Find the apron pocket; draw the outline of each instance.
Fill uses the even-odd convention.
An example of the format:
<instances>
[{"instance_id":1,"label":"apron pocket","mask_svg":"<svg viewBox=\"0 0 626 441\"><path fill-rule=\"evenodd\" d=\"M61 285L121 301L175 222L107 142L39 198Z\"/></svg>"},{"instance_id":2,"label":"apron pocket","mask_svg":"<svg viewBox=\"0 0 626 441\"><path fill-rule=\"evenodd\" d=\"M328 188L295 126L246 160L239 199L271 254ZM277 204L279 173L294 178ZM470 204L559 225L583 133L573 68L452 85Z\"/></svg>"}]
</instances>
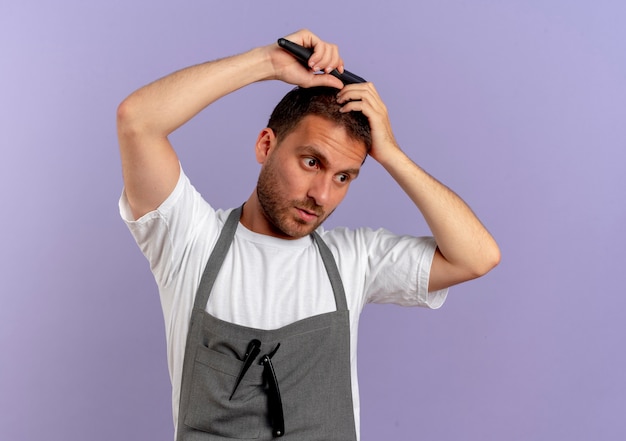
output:
<instances>
[{"instance_id":1,"label":"apron pocket","mask_svg":"<svg viewBox=\"0 0 626 441\"><path fill-rule=\"evenodd\" d=\"M209 433L233 439L255 439L259 437L260 430L267 418L267 398L263 388L263 382L262 377L263 367L254 363L249 369L231 400L229 398L235 385L236 379L243 362L237 359L212 350L200 345L197 349L196 357L193 369L191 388L184 424L189 427Z\"/></svg>"}]
</instances>

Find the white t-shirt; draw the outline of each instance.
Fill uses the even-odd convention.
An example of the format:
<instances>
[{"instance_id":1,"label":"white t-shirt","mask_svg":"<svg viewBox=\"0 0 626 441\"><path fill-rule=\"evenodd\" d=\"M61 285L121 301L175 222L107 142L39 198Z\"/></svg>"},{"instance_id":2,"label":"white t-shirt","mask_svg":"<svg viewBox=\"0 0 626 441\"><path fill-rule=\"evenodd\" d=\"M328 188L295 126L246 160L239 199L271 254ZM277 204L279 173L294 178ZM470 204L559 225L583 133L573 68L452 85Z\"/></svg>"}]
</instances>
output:
<instances>
[{"instance_id":1,"label":"white t-shirt","mask_svg":"<svg viewBox=\"0 0 626 441\"><path fill-rule=\"evenodd\" d=\"M239 224L232 244L214 286L206 310L217 318L240 325L262 329L275 329L307 317L336 310L332 288L315 244L310 236L294 240L285 240L255 233ZM134 221L124 192L119 201L120 213L150 265L158 286L165 323L168 365L172 386L172 402L175 427L177 423L181 380L187 331L196 291L209 256L230 211L215 210L200 196L182 170L176 188L158 209ZM355 424L359 435L359 396L356 365L358 321L362 308L369 302L438 308L443 304L448 290L427 293L430 268L436 245L432 237L396 236L385 230L335 228L327 231L320 227L317 231L329 247L336 261L346 293L347 306L350 311L352 384Z\"/></svg>"}]
</instances>

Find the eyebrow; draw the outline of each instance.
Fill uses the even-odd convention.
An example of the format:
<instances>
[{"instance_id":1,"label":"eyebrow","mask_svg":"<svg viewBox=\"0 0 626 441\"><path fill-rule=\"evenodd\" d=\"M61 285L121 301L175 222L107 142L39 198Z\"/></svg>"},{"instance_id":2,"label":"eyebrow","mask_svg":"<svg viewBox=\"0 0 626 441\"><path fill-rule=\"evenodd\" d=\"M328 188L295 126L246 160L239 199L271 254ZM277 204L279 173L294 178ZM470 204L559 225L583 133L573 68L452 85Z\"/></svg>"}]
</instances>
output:
<instances>
[{"instance_id":1,"label":"eyebrow","mask_svg":"<svg viewBox=\"0 0 626 441\"><path fill-rule=\"evenodd\" d=\"M329 162L326 156L316 148L310 145L306 145L299 148L303 153L311 154L311 155L316 157L326 168ZM340 173L344 173L352 175L355 179L359 174L361 169L357 168L349 168L338 172Z\"/></svg>"}]
</instances>

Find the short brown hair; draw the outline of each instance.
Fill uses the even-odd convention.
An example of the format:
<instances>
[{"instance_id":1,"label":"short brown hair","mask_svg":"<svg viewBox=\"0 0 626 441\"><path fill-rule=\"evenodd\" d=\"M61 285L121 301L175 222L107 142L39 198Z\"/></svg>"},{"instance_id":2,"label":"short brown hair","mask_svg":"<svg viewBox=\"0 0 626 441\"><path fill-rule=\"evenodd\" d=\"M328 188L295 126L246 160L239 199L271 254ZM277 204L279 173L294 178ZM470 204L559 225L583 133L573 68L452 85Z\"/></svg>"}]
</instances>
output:
<instances>
[{"instance_id":1,"label":"short brown hair","mask_svg":"<svg viewBox=\"0 0 626 441\"><path fill-rule=\"evenodd\" d=\"M323 117L342 126L351 138L363 142L368 152L371 148L371 133L368 119L362 112L356 111L342 113L338 110L342 107L337 101L336 96L340 89L329 87L318 87L306 88L296 87L286 94L273 110L267 126L272 129L278 140L292 132L304 117L310 115L315 115Z\"/></svg>"}]
</instances>

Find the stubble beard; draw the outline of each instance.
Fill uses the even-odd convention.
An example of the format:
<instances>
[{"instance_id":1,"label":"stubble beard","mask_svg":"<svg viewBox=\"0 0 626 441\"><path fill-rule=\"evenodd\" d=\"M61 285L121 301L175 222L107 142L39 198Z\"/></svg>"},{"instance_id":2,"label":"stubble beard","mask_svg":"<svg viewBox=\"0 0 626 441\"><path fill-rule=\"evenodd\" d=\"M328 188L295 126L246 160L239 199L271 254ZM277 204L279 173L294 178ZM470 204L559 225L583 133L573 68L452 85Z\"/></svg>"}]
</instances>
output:
<instances>
[{"instance_id":1,"label":"stubble beard","mask_svg":"<svg viewBox=\"0 0 626 441\"><path fill-rule=\"evenodd\" d=\"M306 236L316 229L328 217L322 208L311 199L287 201L282 195L277 185L279 181L276 171L270 161L262 169L259 175L256 191L259 203L264 215L271 227L276 233L290 237L295 239ZM295 207L315 213L318 217L317 222L311 224L293 215L290 210Z\"/></svg>"}]
</instances>

